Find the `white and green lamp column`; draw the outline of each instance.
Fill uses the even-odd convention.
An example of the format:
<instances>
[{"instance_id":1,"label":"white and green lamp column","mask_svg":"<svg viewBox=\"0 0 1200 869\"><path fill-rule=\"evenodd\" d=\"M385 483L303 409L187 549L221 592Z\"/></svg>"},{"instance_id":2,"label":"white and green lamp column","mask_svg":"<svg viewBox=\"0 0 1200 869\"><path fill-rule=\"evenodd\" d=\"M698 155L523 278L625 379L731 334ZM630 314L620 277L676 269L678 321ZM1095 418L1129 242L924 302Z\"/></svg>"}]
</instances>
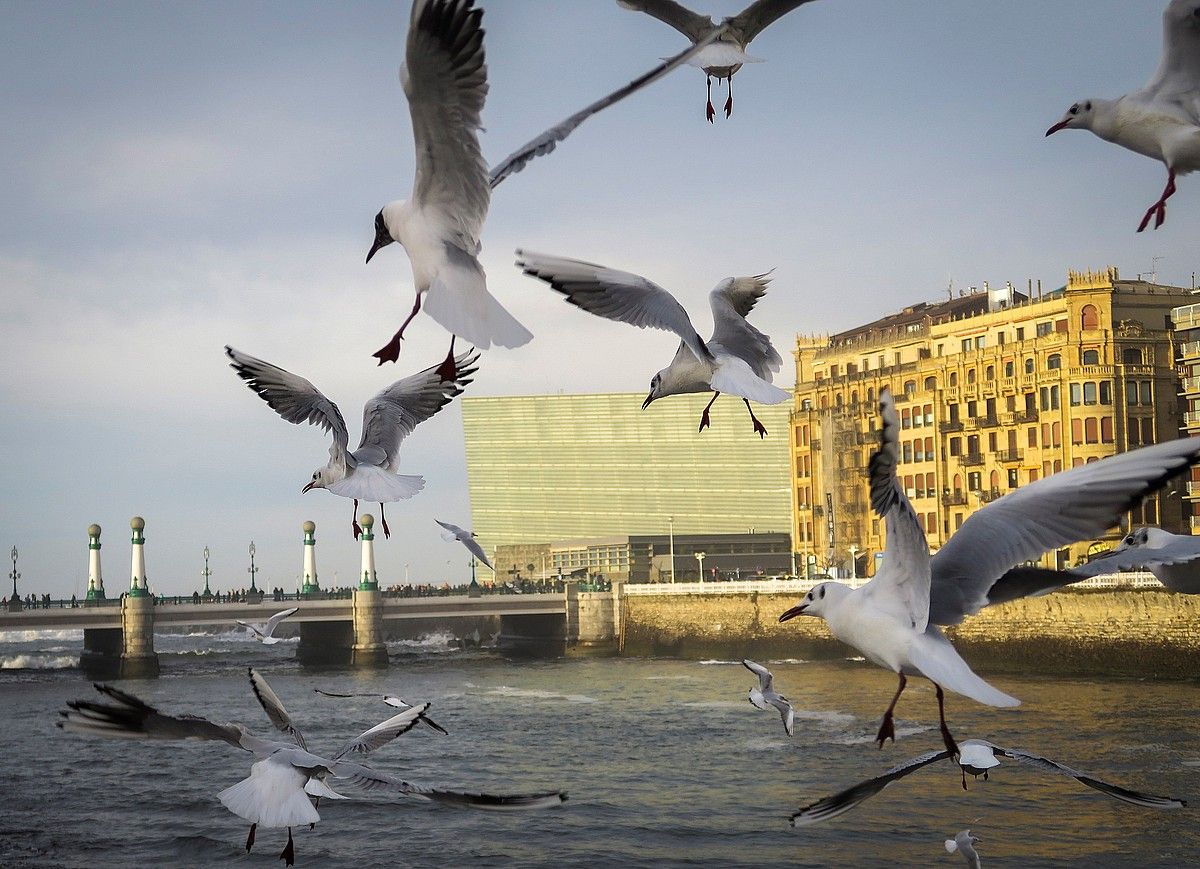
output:
<instances>
[{"instance_id":1,"label":"white and green lamp column","mask_svg":"<svg viewBox=\"0 0 1200 869\"><path fill-rule=\"evenodd\" d=\"M378 591L379 587L376 573L373 546L374 536L372 530L375 518L370 514L364 514L359 521L362 529L361 542L361 571L358 589L364 591Z\"/></svg>"},{"instance_id":2,"label":"white and green lamp column","mask_svg":"<svg viewBox=\"0 0 1200 869\"><path fill-rule=\"evenodd\" d=\"M353 595L353 626L354 632L353 661L356 665L375 666L386 665L388 659L383 630L383 602L376 572L373 545L374 538L373 531L374 517L365 513L360 519L362 551L359 584Z\"/></svg>"},{"instance_id":3,"label":"white and green lamp column","mask_svg":"<svg viewBox=\"0 0 1200 869\"><path fill-rule=\"evenodd\" d=\"M320 592L315 557L315 523L311 521L305 521L302 526L304 536L303 583L301 591L303 595L311 595Z\"/></svg>"},{"instance_id":4,"label":"white and green lamp column","mask_svg":"<svg viewBox=\"0 0 1200 869\"><path fill-rule=\"evenodd\" d=\"M159 671L158 659L154 649L154 600L149 593L144 560L144 518L135 515L130 522L132 533L131 581L129 590L122 601L122 652L120 666L121 678L141 678L157 676Z\"/></svg>"},{"instance_id":5,"label":"white and green lamp column","mask_svg":"<svg viewBox=\"0 0 1200 869\"><path fill-rule=\"evenodd\" d=\"M146 521L140 516L136 516L131 519L130 525L132 533L131 543L132 547L131 570L131 581L128 596L133 597L144 597L149 595L147 578L145 569L144 548L145 539L143 533Z\"/></svg>"},{"instance_id":6,"label":"white and green lamp column","mask_svg":"<svg viewBox=\"0 0 1200 869\"><path fill-rule=\"evenodd\" d=\"M87 530L89 541L89 561L88 584L86 596L86 601L99 601L105 599L105 595L102 576L100 551L101 547L100 539L101 533L101 527L97 524L91 524Z\"/></svg>"}]
</instances>

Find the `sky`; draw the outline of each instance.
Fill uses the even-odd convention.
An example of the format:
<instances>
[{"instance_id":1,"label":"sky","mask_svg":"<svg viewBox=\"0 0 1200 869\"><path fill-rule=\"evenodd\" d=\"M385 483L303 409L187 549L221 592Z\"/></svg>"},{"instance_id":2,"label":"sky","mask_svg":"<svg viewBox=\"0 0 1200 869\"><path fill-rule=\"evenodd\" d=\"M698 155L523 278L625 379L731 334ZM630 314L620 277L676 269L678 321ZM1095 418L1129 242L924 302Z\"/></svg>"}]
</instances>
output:
<instances>
[{"instance_id":1,"label":"sky","mask_svg":"<svg viewBox=\"0 0 1200 869\"><path fill-rule=\"evenodd\" d=\"M412 305L412 275L402 248L391 245L365 266L377 210L410 192L413 160L409 113L397 78L409 13L407 2L0 2L0 190L0 518L0 552L20 547L21 593L83 594L87 577L86 526L101 523L109 594L128 587L128 518L144 515L150 588L169 595L200 587L203 547L211 547L214 588L247 585L247 543L256 541L259 585L294 587L302 565L301 522L316 521L321 584L350 584L359 567L347 500L300 489L326 458L328 441L316 428L288 426L234 377L221 351L227 343L307 377L341 406L356 444L362 403L385 385L442 359L447 335L426 316L414 322L397 365L379 369L372 358ZM1191 286L1200 263L1200 183L1185 177L1158 232L1133 232L1166 181L1163 166L1077 130L1042 136L1074 100L1129 92L1149 79L1160 57L1162 0L819 0L787 16L755 39L750 53L767 59L736 74L734 117L705 123L703 73L684 68L598 117L496 190L482 240L490 289L536 336L525 348L487 352L468 395L645 390L651 375L670 361L677 339L589 317L511 266L517 246L639 272L676 293L706 333L706 293L723 277L775 270L771 292L753 316L786 355L797 334L837 332L955 288L1042 279L1047 288L1063 285L1067 270L1117 265L1127 278L1156 269L1159 281ZM489 82L481 146L493 164L543 129L685 46L668 26L605 0L483 0ZM460 414L454 403L404 441L400 471L425 475L426 491L388 511L393 538L375 542L380 582L466 580L466 551L439 538L433 518L471 524ZM739 12L741 1L705 0L695 8L721 16Z\"/></svg>"}]
</instances>

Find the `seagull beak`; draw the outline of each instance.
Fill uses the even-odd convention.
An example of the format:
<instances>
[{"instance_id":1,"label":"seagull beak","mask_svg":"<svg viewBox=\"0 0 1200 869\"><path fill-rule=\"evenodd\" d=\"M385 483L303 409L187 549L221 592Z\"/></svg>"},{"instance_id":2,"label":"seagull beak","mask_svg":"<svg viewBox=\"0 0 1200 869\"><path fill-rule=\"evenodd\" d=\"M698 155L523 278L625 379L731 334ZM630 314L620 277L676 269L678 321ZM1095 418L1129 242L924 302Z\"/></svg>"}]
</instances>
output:
<instances>
[{"instance_id":1,"label":"seagull beak","mask_svg":"<svg viewBox=\"0 0 1200 869\"><path fill-rule=\"evenodd\" d=\"M369 263L376 252L394 241L386 225L383 220L382 212L380 212L375 219L375 223L376 235L373 243L366 257L366 263Z\"/></svg>"},{"instance_id":2,"label":"seagull beak","mask_svg":"<svg viewBox=\"0 0 1200 869\"><path fill-rule=\"evenodd\" d=\"M653 392L650 392L647 396L642 405L641 409L646 409L652 402L655 398Z\"/></svg>"},{"instance_id":3,"label":"seagull beak","mask_svg":"<svg viewBox=\"0 0 1200 869\"><path fill-rule=\"evenodd\" d=\"M1045 136L1047 137L1067 127L1070 121L1066 120L1063 120L1053 125L1046 131Z\"/></svg>"},{"instance_id":4,"label":"seagull beak","mask_svg":"<svg viewBox=\"0 0 1200 869\"><path fill-rule=\"evenodd\" d=\"M807 603L802 603L784 612L778 619L780 623L788 621L798 616L806 614L807 607Z\"/></svg>"},{"instance_id":5,"label":"seagull beak","mask_svg":"<svg viewBox=\"0 0 1200 869\"><path fill-rule=\"evenodd\" d=\"M315 482L310 482L304 486L302 490L302 494L307 492L315 486Z\"/></svg>"}]
</instances>

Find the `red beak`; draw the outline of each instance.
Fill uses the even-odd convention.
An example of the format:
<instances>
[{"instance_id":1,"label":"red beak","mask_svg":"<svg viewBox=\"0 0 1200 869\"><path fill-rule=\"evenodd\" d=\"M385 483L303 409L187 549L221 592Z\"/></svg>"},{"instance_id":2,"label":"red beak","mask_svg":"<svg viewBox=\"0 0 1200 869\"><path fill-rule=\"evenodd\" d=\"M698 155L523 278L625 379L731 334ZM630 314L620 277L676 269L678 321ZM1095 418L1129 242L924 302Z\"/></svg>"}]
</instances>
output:
<instances>
[{"instance_id":1,"label":"red beak","mask_svg":"<svg viewBox=\"0 0 1200 869\"><path fill-rule=\"evenodd\" d=\"M1050 127L1045 134L1047 137L1058 131L1068 127L1069 121L1067 120L1063 120Z\"/></svg>"},{"instance_id":2,"label":"red beak","mask_svg":"<svg viewBox=\"0 0 1200 869\"><path fill-rule=\"evenodd\" d=\"M310 482L302 488L302 494L307 492L315 486L315 482Z\"/></svg>"},{"instance_id":3,"label":"red beak","mask_svg":"<svg viewBox=\"0 0 1200 869\"><path fill-rule=\"evenodd\" d=\"M780 623L785 622L797 616L805 614L807 606L807 603L802 603L784 612L778 619Z\"/></svg>"}]
</instances>

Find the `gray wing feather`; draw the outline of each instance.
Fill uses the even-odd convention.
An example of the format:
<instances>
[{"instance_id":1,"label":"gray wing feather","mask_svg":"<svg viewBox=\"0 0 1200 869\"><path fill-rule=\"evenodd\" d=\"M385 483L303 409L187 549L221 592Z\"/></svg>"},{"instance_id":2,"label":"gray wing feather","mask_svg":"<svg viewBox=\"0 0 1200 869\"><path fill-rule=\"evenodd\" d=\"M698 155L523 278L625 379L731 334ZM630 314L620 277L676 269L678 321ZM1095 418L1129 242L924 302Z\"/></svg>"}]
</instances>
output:
<instances>
[{"instance_id":1,"label":"gray wing feather","mask_svg":"<svg viewBox=\"0 0 1200 869\"><path fill-rule=\"evenodd\" d=\"M293 607L286 610L276 613L269 618L265 625L265 631L267 635L272 635L277 626L284 620L299 611L299 607Z\"/></svg>"},{"instance_id":2,"label":"gray wing feather","mask_svg":"<svg viewBox=\"0 0 1200 869\"><path fill-rule=\"evenodd\" d=\"M456 539L460 542L480 561L490 569L494 569L486 554L471 532L458 526L435 519L437 524L453 534Z\"/></svg>"},{"instance_id":3,"label":"gray wing feather","mask_svg":"<svg viewBox=\"0 0 1200 869\"><path fill-rule=\"evenodd\" d=\"M760 690L765 693L771 689L773 684L773 675L767 668L755 662L745 658L742 662L743 666L756 675L759 681Z\"/></svg>"},{"instance_id":4,"label":"gray wing feather","mask_svg":"<svg viewBox=\"0 0 1200 869\"><path fill-rule=\"evenodd\" d=\"M446 804L482 810L511 811L539 809L560 805L568 799L565 792L557 791L523 795L496 795L455 791L416 785L389 774L366 766L345 761L341 761L335 764L332 771L335 777L347 779L367 790L389 790Z\"/></svg>"},{"instance_id":5,"label":"gray wing feather","mask_svg":"<svg viewBox=\"0 0 1200 869\"><path fill-rule=\"evenodd\" d=\"M1138 95L1177 106L1193 123L1200 124L1200 8L1194 0L1173 0L1163 12L1163 55L1155 75Z\"/></svg>"},{"instance_id":6,"label":"gray wing feather","mask_svg":"<svg viewBox=\"0 0 1200 869\"><path fill-rule=\"evenodd\" d=\"M1023 751L992 746L995 751L1023 765L1054 773L1070 776L1085 785L1122 801L1149 808L1169 809L1185 807L1188 803L1181 799L1160 796L1131 790L1102 781L1047 758L1027 753Z\"/></svg>"},{"instance_id":7,"label":"gray wing feather","mask_svg":"<svg viewBox=\"0 0 1200 869\"><path fill-rule=\"evenodd\" d=\"M798 809L791 817L792 826L809 826L838 816L853 809L894 782L928 765L949 758L952 754L947 750L927 752L896 765L879 776L862 782L838 793Z\"/></svg>"},{"instance_id":8,"label":"gray wing feather","mask_svg":"<svg viewBox=\"0 0 1200 869\"><path fill-rule=\"evenodd\" d=\"M335 755L334 760L339 761L350 753L367 754L374 751L415 727L429 707L429 702L418 706L411 706L397 714L367 730L349 742Z\"/></svg>"},{"instance_id":9,"label":"gray wing feather","mask_svg":"<svg viewBox=\"0 0 1200 869\"><path fill-rule=\"evenodd\" d=\"M783 16L812 0L757 0L742 12L727 21L730 28L737 36L741 45L745 46L763 30Z\"/></svg>"},{"instance_id":10,"label":"gray wing feather","mask_svg":"<svg viewBox=\"0 0 1200 869\"><path fill-rule=\"evenodd\" d=\"M618 5L626 9L645 13L667 24L686 36L694 42L701 40L717 27L711 17L693 12L673 0L618 0Z\"/></svg>"},{"instance_id":11,"label":"gray wing feather","mask_svg":"<svg viewBox=\"0 0 1200 869\"><path fill-rule=\"evenodd\" d=\"M708 344L717 346L746 362L758 376L770 382L773 374L782 368L782 359L773 346L769 337L750 324L745 318L766 291L770 278L767 273L750 277L730 278L723 281L711 292L709 297L714 323L714 331Z\"/></svg>"},{"instance_id":12,"label":"gray wing feather","mask_svg":"<svg viewBox=\"0 0 1200 869\"><path fill-rule=\"evenodd\" d=\"M307 751L307 746L304 736L294 724L290 716L279 697L273 690L265 678L253 668L249 668L249 675L251 686L256 698L273 725L280 731L289 735L298 747Z\"/></svg>"},{"instance_id":13,"label":"gray wing feather","mask_svg":"<svg viewBox=\"0 0 1200 869\"><path fill-rule=\"evenodd\" d=\"M225 742L233 746L249 750L243 743L242 731L233 724L215 722L202 717L189 715L175 716L166 715L132 695L108 685L94 684L96 690L115 702L103 703L83 700L68 702L69 711L60 712L59 727L67 731L93 736L140 739L181 740L194 739Z\"/></svg>"},{"instance_id":14,"label":"gray wing feather","mask_svg":"<svg viewBox=\"0 0 1200 869\"><path fill-rule=\"evenodd\" d=\"M1107 529L1117 525L1121 517L1200 458L1200 438L1187 438L1134 450L1047 477L1013 491L969 516L962 526L932 558L931 622L942 625L953 625L987 605L990 587L1014 566L1037 558L1047 551L1099 536Z\"/></svg>"}]
</instances>

